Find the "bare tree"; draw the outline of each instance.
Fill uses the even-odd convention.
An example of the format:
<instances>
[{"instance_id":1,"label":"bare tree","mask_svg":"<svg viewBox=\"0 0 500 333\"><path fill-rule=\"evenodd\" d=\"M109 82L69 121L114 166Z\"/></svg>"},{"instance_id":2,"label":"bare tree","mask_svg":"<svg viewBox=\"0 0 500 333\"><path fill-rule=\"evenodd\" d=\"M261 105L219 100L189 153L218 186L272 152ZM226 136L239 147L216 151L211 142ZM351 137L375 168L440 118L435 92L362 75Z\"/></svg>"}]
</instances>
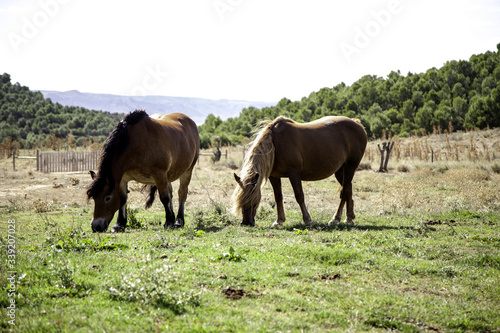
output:
<instances>
[{"instance_id":1,"label":"bare tree","mask_svg":"<svg viewBox=\"0 0 500 333\"><path fill-rule=\"evenodd\" d=\"M378 172L388 172L387 166L389 160L390 154L394 146L394 141L392 142L384 142L382 143L382 147L381 149L380 144L377 144L378 149L381 154L381 159L380 166Z\"/></svg>"}]
</instances>

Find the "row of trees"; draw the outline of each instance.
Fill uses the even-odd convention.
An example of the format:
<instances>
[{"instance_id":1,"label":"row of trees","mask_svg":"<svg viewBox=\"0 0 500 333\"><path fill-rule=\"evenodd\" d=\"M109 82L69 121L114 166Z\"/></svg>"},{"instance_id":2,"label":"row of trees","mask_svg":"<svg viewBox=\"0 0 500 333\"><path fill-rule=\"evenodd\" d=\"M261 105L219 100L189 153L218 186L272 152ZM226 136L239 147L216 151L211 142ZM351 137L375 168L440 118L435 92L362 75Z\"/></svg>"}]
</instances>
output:
<instances>
[{"instance_id":1,"label":"row of trees","mask_svg":"<svg viewBox=\"0 0 500 333\"><path fill-rule=\"evenodd\" d=\"M45 144L45 140L52 140L54 136L60 139L72 136L76 144L83 145L85 137L99 137L104 140L124 115L120 114L85 109L81 107L63 106L43 97L42 93L30 91L28 87L22 86L18 83L12 85L10 74L4 73L0 78L0 142L4 142L8 137L19 142L22 148L31 148Z\"/></svg>"},{"instance_id":2,"label":"row of trees","mask_svg":"<svg viewBox=\"0 0 500 333\"><path fill-rule=\"evenodd\" d=\"M218 136L225 142L236 144L251 135L252 128L263 118L274 118L279 115L287 116L299 122L306 122L329 115L340 115L359 118L367 130L369 136L379 138L385 132L393 135L404 136L431 132L436 129L447 130L459 130L500 126L500 44L497 44L497 52L489 52L471 56L469 60L449 61L441 68L432 68L424 73L403 75L398 71L393 71L385 78L369 75L364 76L350 86L341 83L331 88L323 88L298 101L292 101L284 97L276 106L257 109L252 107L243 109L240 116L223 121L218 117L210 114L200 129L202 144L206 145L210 137Z\"/></svg>"}]
</instances>

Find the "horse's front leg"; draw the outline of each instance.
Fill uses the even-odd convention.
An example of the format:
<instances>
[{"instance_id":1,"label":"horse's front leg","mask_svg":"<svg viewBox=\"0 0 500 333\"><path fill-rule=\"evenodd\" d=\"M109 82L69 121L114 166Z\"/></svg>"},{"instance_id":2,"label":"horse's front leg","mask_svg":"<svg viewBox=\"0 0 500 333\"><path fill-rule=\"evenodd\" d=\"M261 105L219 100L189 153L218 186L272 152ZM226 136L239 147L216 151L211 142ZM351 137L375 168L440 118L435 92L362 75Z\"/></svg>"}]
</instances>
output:
<instances>
[{"instance_id":1,"label":"horse's front leg","mask_svg":"<svg viewBox=\"0 0 500 333\"><path fill-rule=\"evenodd\" d=\"M283 199L281 182L281 178L277 177L269 177L269 179L273 189L276 204L277 212L277 218L275 222L271 225L271 227L275 227L282 226L286 220L283 203Z\"/></svg>"},{"instance_id":2,"label":"horse's front leg","mask_svg":"<svg viewBox=\"0 0 500 333\"><path fill-rule=\"evenodd\" d=\"M304 224L309 224L312 220L310 215L306 207L305 202L303 190L301 182L301 178L299 173L292 173L289 178L295 195L296 200L300 207L302 213L303 219Z\"/></svg>"},{"instance_id":3,"label":"horse's front leg","mask_svg":"<svg viewBox=\"0 0 500 333\"><path fill-rule=\"evenodd\" d=\"M179 201L179 207L177 217L175 221L174 227L178 228L183 227L185 223L184 210L185 203L187 199L188 191L188 186L191 180L192 172L192 168L180 177L180 181L178 193Z\"/></svg>"},{"instance_id":4,"label":"horse's front leg","mask_svg":"<svg viewBox=\"0 0 500 333\"><path fill-rule=\"evenodd\" d=\"M127 189L127 185L126 183L121 185L120 194L120 207L118 213L117 222L113 227L111 231L114 232L124 232L126 227L127 221L127 195L128 191Z\"/></svg>"}]
</instances>

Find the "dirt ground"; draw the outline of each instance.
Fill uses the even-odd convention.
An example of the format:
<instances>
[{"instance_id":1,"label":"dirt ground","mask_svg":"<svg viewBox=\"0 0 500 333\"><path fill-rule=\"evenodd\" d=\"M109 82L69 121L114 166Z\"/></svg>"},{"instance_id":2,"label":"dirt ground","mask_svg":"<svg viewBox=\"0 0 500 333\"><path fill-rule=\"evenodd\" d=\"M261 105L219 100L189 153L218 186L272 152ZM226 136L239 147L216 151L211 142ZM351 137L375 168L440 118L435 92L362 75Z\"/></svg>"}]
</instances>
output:
<instances>
[{"instance_id":1,"label":"dirt ground","mask_svg":"<svg viewBox=\"0 0 500 333\"><path fill-rule=\"evenodd\" d=\"M405 214L414 211L436 213L458 209L468 209L480 211L497 210L500 206L500 129L487 132L453 134L447 138L443 135L425 138L425 144L442 150L441 159L433 162L419 157L404 157L404 146L408 152L418 144L424 146L422 139L403 139L400 143L400 158L391 156L388 173L376 173L380 160L376 141L370 142L362 162L363 170L358 170L353 183L356 216L395 213ZM86 189L92 180L88 172L46 174L36 171L36 161L32 159L16 159L16 171L13 171L12 159L0 159L0 210L14 211L18 210L47 211L59 210L65 207L85 207L91 217L93 201L87 201ZM223 155L221 161L213 163L210 156L200 156L200 160L194 171L186 205L186 211L197 209L205 210L218 204L230 208L230 199L236 185L232 173L239 173L243 157L243 147L222 148L222 153L228 152L227 158ZM310 211L321 210L333 215L339 202L339 184L331 177L323 181L303 183L307 206ZM134 208L143 208L146 194L140 193L141 184L130 182L128 205ZM299 212L289 181L285 180L283 184L285 211ZM263 187L261 207L274 212L273 193L270 184ZM467 147L472 144L478 147L477 160ZM178 203L177 196L178 181L173 183L175 208ZM462 147L460 161L453 161L457 147ZM164 211L157 199L152 210ZM273 222L276 213L269 213L269 223ZM454 149L446 157L446 146L450 146ZM30 154L23 151L21 155Z\"/></svg>"},{"instance_id":2,"label":"dirt ground","mask_svg":"<svg viewBox=\"0 0 500 333\"><path fill-rule=\"evenodd\" d=\"M93 205L92 201L88 202L86 196L86 190L91 181L90 172L50 173L36 172L36 160L30 159L22 159L16 160L16 171L13 170L12 158L0 160L0 209L5 209L14 205L20 208L30 209L41 203L54 207L61 206L71 206L76 207ZM227 158L223 155L221 161L214 164L209 156L200 156L200 160L194 172L188 196L188 205L199 207L208 206L215 201L228 204L235 184L232 173L239 168L243 157L242 149L231 148ZM132 206L143 206L145 194L139 192L143 184L129 182L130 191L128 203ZM178 180L173 185L175 193L178 187ZM174 206L177 202L177 195L174 194ZM22 156L29 155L29 152L22 152ZM161 204L155 203L155 207Z\"/></svg>"}]
</instances>

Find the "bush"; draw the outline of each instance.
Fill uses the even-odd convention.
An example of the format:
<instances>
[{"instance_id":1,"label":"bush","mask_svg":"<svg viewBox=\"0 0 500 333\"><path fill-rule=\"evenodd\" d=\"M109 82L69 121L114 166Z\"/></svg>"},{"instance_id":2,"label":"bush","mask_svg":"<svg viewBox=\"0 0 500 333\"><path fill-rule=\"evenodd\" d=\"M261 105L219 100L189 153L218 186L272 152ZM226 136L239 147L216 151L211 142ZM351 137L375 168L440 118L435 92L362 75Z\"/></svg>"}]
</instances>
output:
<instances>
[{"instance_id":1,"label":"bush","mask_svg":"<svg viewBox=\"0 0 500 333\"><path fill-rule=\"evenodd\" d=\"M491 168L494 173L499 174L500 174L500 165L496 163L492 165Z\"/></svg>"}]
</instances>

